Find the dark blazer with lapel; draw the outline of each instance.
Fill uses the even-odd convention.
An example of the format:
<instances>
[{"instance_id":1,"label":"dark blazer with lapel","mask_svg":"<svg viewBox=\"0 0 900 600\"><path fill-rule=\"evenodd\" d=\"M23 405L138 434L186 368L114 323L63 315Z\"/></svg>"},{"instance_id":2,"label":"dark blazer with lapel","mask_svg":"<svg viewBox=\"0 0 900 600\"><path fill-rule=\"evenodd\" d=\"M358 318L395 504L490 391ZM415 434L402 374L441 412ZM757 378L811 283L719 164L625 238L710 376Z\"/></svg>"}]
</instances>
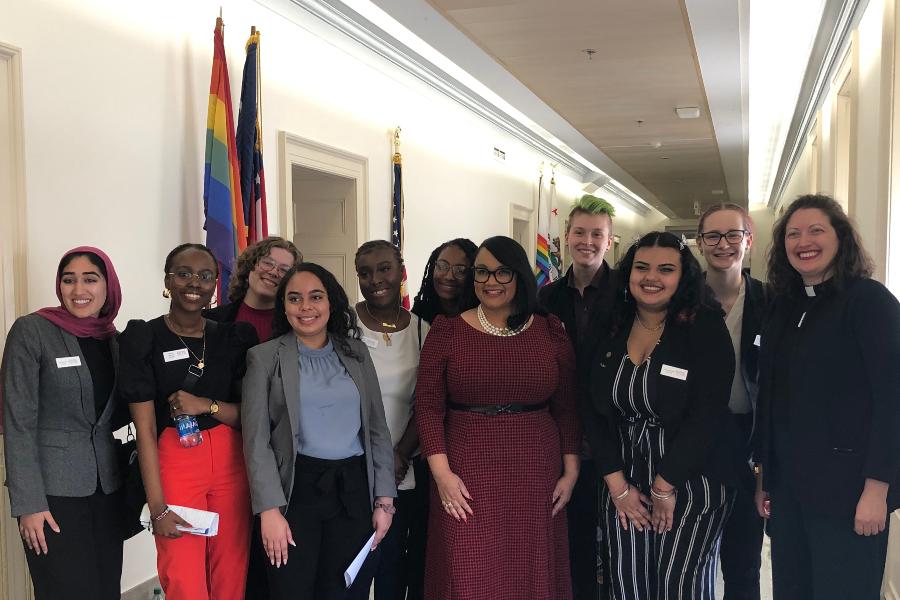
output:
<instances>
[{"instance_id":1,"label":"dark blazer with lapel","mask_svg":"<svg viewBox=\"0 0 900 600\"><path fill-rule=\"evenodd\" d=\"M255 515L275 507L285 510L291 498L297 452L296 431L299 406L299 357L296 334L290 332L252 348L247 355L247 371L244 377L241 416L244 453L251 490L252 509ZM364 342L349 338L351 349L362 361L345 354L338 343L332 344L347 371L360 390L361 419L370 498L396 496L392 443L386 422L379 384L372 359Z\"/></svg>"},{"instance_id":2,"label":"dark blazer with lapel","mask_svg":"<svg viewBox=\"0 0 900 600\"><path fill-rule=\"evenodd\" d=\"M784 296L777 297L763 334L760 361L760 439L758 456L763 465L764 485L771 492L788 485L802 503L816 511L852 520L866 477L889 483L889 509L900 507L900 332L900 303L882 284L869 278L847 282L843 291L816 285L817 297L805 304ZM795 424L784 450L787 455L774 458L773 403L787 403L784 412ZM796 346L787 357L780 340L788 328L798 328ZM787 381L776 381L777 362L791 361ZM797 325L803 313L802 329Z\"/></svg>"},{"instance_id":3,"label":"dark blazer with lapel","mask_svg":"<svg viewBox=\"0 0 900 600\"><path fill-rule=\"evenodd\" d=\"M538 300L541 307L549 313L558 317L562 322L575 350L576 358L576 370L579 380L579 384L584 390L587 384L587 374L590 369L590 362L599 341L608 336L609 325L614 303L614 295L617 285L618 272L610 267L605 261L601 268L605 269L603 285L599 291L601 295L597 300L594 309L588 317L587 329L592 333L585 337L583 347L579 347L576 331L575 307L572 297L573 289L569 287L569 280L572 275L572 267L567 271L565 275L556 281L541 288L538 293Z\"/></svg>"},{"instance_id":4,"label":"dark blazer with lapel","mask_svg":"<svg viewBox=\"0 0 900 600\"><path fill-rule=\"evenodd\" d=\"M751 277L747 269L743 273L745 288L740 346L741 350L741 372L755 416L757 409L759 359L760 341L763 326L769 306L769 296L768 291L764 283Z\"/></svg>"},{"instance_id":5,"label":"dark blazer with lapel","mask_svg":"<svg viewBox=\"0 0 900 600\"><path fill-rule=\"evenodd\" d=\"M224 305L220 305L210 309L206 309L202 312L204 317L217 322L233 322L236 320L238 312L242 302L238 301L239 302L231 302Z\"/></svg>"},{"instance_id":6,"label":"dark blazer with lapel","mask_svg":"<svg viewBox=\"0 0 900 600\"><path fill-rule=\"evenodd\" d=\"M648 386L655 391L661 424L665 431L666 452L657 469L658 474L675 486L701 474L721 482L732 482L734 473L728 439L734 435L733 423L728 416L728 404L735 365L731 340L720 311L701 307L692 323L667 324L658 345L652 353ZM582 403L582 418L601 476L624 469L621 457L619 427L622 417L611 401L614 379L627 348L629 328L625 328L611 339L607 338L598 343L591 370L590 398ZM661 374L664 365L687 371L684 379Z\"/></svg>"},{"instance_id":7,"label":"dark blazer with lapel","mask_svg":"<svg viewBox=\"0 0 900 600\"><path fill-rule=\"evenodd\" d=\"M118 406L113 397L108 401L102 414L96 415L92 378L76 337L35 313L17 319L8 333L3 359L4 438L8 486L13 517L48 510L46 495L81 498L96 492L98 475L101 489L107 494L120 488L121 480L116 455L112 420ZM80 366L58 368L56 358L79 356ZM118 348L114 338L110 340L114 365L118 359Z\"/></svg>"}]
</instances>

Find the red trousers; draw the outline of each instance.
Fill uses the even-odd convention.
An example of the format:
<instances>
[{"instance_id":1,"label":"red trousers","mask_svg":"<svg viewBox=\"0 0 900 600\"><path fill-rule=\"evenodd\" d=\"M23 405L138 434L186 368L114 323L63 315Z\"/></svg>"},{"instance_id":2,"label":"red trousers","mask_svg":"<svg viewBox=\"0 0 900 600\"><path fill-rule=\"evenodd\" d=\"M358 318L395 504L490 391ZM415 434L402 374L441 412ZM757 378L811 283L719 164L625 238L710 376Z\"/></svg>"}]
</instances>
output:
<instances>
[{"instance_id":1,"label":"red trousers","mask_svg":"<svg viewBox=\"0 0 900 600\"><path fill-rule=\"evenodd\" d=\"M243 600L247 571L251 513L248 483L242 449L241 433L224 424L204 431L202 445L184 449L179 443L176 429L168 426L158 440L161 482L165 501L170 504L217 512L220 516L218 535L209 538L188 534L176 539L155 536L158 574L166 597L170 600Z\"/></svg>"}]
</instances>

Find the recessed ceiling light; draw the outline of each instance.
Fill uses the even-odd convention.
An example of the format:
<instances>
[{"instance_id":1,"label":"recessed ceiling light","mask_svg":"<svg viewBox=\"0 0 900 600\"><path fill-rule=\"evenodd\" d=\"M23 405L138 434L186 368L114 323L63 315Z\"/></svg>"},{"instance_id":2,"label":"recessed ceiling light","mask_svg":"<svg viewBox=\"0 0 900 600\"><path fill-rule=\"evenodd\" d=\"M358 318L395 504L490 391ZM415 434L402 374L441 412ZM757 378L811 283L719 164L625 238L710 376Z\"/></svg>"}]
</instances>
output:
<instances>
[{"instance_id":1,"label":"recessed ceiling light","mask_svg":"<svg viewBox=\"0 0 900 600\"><path fill-rule=\"evenodd\" d=\"M693 106L683 106L681 107L676 107L675 111L679 118L684 119L692 119L699 118L700 114L700 110L699 107Z\"/></svg>"}]
</instances>

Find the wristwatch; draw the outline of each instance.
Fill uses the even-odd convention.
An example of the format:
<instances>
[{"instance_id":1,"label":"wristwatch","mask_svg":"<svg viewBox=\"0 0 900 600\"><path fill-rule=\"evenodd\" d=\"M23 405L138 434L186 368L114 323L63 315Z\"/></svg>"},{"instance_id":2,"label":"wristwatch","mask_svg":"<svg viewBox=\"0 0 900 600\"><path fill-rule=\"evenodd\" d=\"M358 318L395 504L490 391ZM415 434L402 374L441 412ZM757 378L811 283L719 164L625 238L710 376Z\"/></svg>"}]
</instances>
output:
<instances>
[{"instance_id":1,"label":"wristwatch","mask_svg":"<svg viewBox=\"0 0 900 600\"><path fill-rule=\"evenodd\" d=\"M219 410L219 406L217 401L215 400L211 400L211 402L210 407L208 413L210 415L215 415Z\"/></svg>"}]
</instances>

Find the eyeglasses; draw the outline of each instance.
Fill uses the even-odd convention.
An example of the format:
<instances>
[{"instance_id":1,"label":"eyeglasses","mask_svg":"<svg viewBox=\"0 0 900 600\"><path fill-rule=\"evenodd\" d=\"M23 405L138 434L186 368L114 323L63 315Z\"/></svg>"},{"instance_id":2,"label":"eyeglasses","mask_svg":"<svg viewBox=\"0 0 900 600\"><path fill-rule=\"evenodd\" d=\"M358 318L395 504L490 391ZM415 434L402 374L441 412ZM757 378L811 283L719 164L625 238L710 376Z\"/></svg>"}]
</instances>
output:
<instances>
[{"instance_id":1,"label":"eyeglasses","mask_svg":"<svg viewBox=\"0 0 900 600\"><path fill-rule=\"evenodd\" d=\"M511 282L515 276L515 272L511 269L507 267L501 267L493 271L483 267L475 267L472 269L474 281L480 283L487 283L490 277L493 275L496 282L500 284L507 284Z\"/></svg>"},{"instance_id":2,"label":"eyeglasses","mask_svg":"<svg viewBox=\"0 0 900 600\"><path fill-rule=\"evenodd\" d=\"M196 273L186 270L178 270L180 271L166 273L169 276L174 277L184 284L189 284L194 278L205 284L207 283L214 282L217 278L216 274L212 271L206 270Z\"/></svg>"},{"instance_id":3,"label":"eyeglasses","mask_svg":"<svg viewBox=\"0 0 900 600\"><path fill-rule=\"evenodd\" d=\"M718 232L708 232L699 234L706 246L717 246L723 237L724 237L727 243L732 244L738 244L742 242L744 238L749 232L745 230L730 230L723 234Z\"/></svg>"},{"instance_id":4,"label":"eyeglasses","mask_svg":"<svg viewBox=\"0 0 900 600\"><path fill-rule=\"evenodd\" d=\"M282 278L289 271L291 267L279 264L267 257L264 257L258 260L257 265L262 271L270 272L276 269L277 274Z\"/></svg>"},{"instance_id":5,"label":"eyeglasses","mask_svg":"<svg viewBox=\"0 0 900 600\"><path fill-rule=\"evenodd\" d=\"M450 271L455 279L462 280L466 278L469 268L464 265L450 265L447 261L441 260L435 261L435 272L442 275Z\"/></svg>"}]
</instances>

